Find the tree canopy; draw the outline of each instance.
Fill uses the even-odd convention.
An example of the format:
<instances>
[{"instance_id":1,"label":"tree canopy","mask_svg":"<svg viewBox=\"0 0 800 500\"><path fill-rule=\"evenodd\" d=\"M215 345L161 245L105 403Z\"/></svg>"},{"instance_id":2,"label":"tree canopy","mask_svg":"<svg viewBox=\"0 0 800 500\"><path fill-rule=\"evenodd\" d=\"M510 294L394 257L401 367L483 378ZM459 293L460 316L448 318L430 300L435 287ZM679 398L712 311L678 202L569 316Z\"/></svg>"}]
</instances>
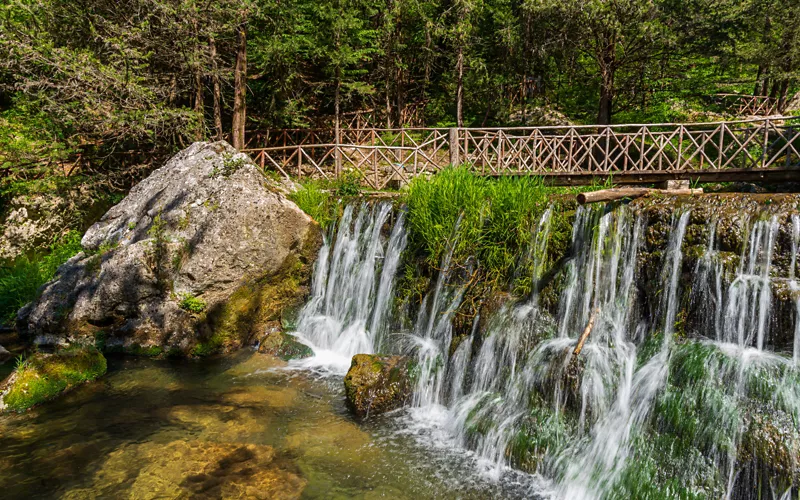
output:
<instances>
[{"instance_id":1,"label":"tree canopy","mask_svg":"<svg viewBox=\"0 0 800 500\"><path fill-rule=\"evenodd\" d=\"M329 126L343 113L373 108L380 117L373 126L398 126L409 123L448 126L531 124L529 109L540 107L557 110L576 123L692 120L713 93L721 91L768 95L785 102L797 89L800 59L800 3L795 0L411 0L261 0L202 2L195 0L8 0L0 9L0 164L5 178L32 175L35 170L22 166L87 150L173 150L197 138L231 136L258 128Z\"/></svg>"}]
</instances>

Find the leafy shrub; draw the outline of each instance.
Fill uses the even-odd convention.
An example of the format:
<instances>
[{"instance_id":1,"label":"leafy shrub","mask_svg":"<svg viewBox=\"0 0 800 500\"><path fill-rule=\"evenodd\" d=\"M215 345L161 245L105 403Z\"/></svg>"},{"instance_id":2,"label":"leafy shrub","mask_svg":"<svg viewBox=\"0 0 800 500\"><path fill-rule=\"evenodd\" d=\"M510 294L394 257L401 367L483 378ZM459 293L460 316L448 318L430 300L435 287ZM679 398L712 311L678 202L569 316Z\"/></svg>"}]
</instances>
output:
<instances>
[{"instance_id":1,"label":"leafy shrub","mask_svg":"<svg viewBox=\"0 0 800 500\"><path fill-rule=\"evenodd\" d=\"M0 268L0 323L12 323L18 310L27 303L35 299L41 286L54 278L58 267L81 250L80 242L81 238L79 233L72 231L50 246L48 252L37 253L30 256L21 256L7 265Z\"/></svg>"}]
</instances>

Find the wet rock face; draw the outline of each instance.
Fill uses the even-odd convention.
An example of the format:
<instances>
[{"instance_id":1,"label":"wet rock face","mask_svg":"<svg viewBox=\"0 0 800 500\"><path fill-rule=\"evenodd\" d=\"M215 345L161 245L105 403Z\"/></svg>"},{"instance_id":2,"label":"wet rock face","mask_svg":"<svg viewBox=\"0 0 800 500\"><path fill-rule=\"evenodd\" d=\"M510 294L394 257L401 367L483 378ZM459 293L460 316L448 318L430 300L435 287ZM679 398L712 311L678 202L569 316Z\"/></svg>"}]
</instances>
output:
<instances>
[{"instance_id":1,"label":"wet rock face","mask_svg":"<svg viewBox=\"0 0 800 500\"><path fill-rule=\"evenodd\" d=\"M60 268L56 280L45 286L39 299L19 312L19 329L33 338L37 344L69 343L102 335L108 345L156 346L186 352L216 335L214 319L221 315L229 298L244 286L258 290L279 280L289 280L292 286L281 290L283 295L302 294L302 276L321 239L319 226L284 195L284 188L264 178L249 158L222 142L198 142L181 152L132 189L124 200L109 210L82 238L83 251ZM216 339L202 352L240 346L249 340L250 331L235 331ZM245 330L257 330L259 318L250 316L243 326L232 322Z\"/></svg>"},{"instance_id":2,"label":"wet rock face","mask_svg":"<svg viewBox=\"0 0 800 500\"><path fill-rule=\"evenodd\" d=\"M353 357L351 366L344 380L347 402L356 415L362 418L387 412L401 407L407 403L411 395L412 389L411 376L412 362L406 356L387 356L359 354Z\"/></svg>"},{"instance_id":3,"label":"wet rock face","mask_svg":"<svg viewBox=\"0 0 800 500\"><path fill-rule=\"evenodd\" d=\"M297 337L280 331L277 327L271 330L259 343L258 352L275 356L287 361L293 359L297 359L309 357L313 355L312 349L306 345L298 341Z\"/></svg>"}]
</instances>

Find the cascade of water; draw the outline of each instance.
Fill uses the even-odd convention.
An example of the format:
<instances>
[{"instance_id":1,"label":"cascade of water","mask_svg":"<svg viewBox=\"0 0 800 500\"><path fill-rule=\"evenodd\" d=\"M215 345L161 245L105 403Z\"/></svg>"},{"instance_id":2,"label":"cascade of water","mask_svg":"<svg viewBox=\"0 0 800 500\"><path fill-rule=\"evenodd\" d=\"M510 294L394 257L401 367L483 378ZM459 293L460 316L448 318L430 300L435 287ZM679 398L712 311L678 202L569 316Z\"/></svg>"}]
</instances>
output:
<instances>
[{"instance_id":1,"label":"cascade of water","mask_svg":"<svg viewBox=\"0 0 800 500\"><path fill-rule=\"evenodd\" d=\"M709 225L709 233L705 252L697 261L694 272L691 295L692 304L699 312L700 327L702 332L714 332L715 338L720 339L723 333L722 327L724 298L723 289L723 263L716 242L716 232L718 221L715 217Z\"/></svg>"},{"instance_id":2,"label":"cascade of water","mask_svg":"<svg viewBox=\"0 0 800 500\"><path fill-rule=\"evenodd\" d=\"M506 463L505 452L509 440L515 435L518 420L524 413L527 390L523 373L519 368L519 357L530 338L545 329L554 330L554 326L539 314L538 281L544 272L547 244L550 232L552 211L548 208L539 220L532 239L530 255L534 291L528 301L522 305L505 307L501 313L497 314L482 341L479 351L470 362L461 353L472 349L474 335L461 343L448 363L448 372L454 375L454 386L449 399L450 406L445 425L461 445L471 442L477 453L486 463L491 474L497 478ZM478 434L469 431L485 419L490 419L494 423L486 433ZM471 375L471 382L468 387L463 387L468 371Z\"/></svg>"},{"instance_id":3,"label":"cascade of water","mask_svg":"<svg viewBox=\"0 0 800 500\"><path fill-rule=\"evenodd\" d=\"M346 372L352 356L358 353L373 353L380 344L385 333L394 278L406 240L403 216L398 217L388 241L381 237L381 231L389 218L392 208L390 203L349 205L344 209L332 247L327 237L321 248L312 283L312 297L300 312L296 334L313 348L316 356L306 363L320 363L337 372Z\"/></svg>"},{"instance_id":4,"label":"cascade of water","mask_svg":"<svg viewBox=\"0 0 800 500\"><path fill-rule=\"evenodd\" d=\"M415 355L418 363L418 374L413 399L414 406L419 407L440 406L443 402L449 350L452 342L452 319L461 301L464 291L464 286L447 286L452 258L456 245L461 218L459 217L454 227L450 245L442 261L436 283L432 292L424 298L413 332L407 335L408 346L406 350Z\"/></svg>"},{"instance_id":5,"label":"cascade of water","mask_svg":"<svg viewBox=\"0 0 800 500\"><path fill-rule=\"evenodd\" d=\"M773 216L768 220L757 221L750 233L748 244L741 257L740 267L735 278L728 289L727 305L725 310L722 340L743 346L752 344L754 340L758 349L762 351L770 314L772 293L770 279L770 271L775 241L778 230L777 216Z\"/></svg>"},{"instance_id":6,"label":"cascade of water","mask_svg":"<svg viewBox=\"0 0 800 500\"><path fill-rule=\"evenodd\" d=\"M800 288L795 277L798 252L800 248L800 215L796 214L792 214L791 218L792 224L792 233L791 252L790 269L789 273L790 279L790 289L795 296L795 322L793 351L793 361L795 365L800 366Z\"/></svg>"},{"instance_id":7,"label":"cascade of water","mask_svg":"<svg viewBox=\"0 0 800 500\"><path fill-rule=\"evenodd\" d=\"M566 472L558 490L559 497L572 499L602 498L614 484L626 465L630 452L630 442L652 411L655 397L664 385L666 379L670 346L677 307L677 287L682 261L682 245L690 213L684 212L673 227L666 256L662 284L666 292L662 301L663 337L661 350L640 368L636 369L636 348L628 339L620 338L619 344L611 348L615 353L620 372L613 405L592 428L587 438L568 450L564 456L568 462Z\"/></svg>"}]
</instances>

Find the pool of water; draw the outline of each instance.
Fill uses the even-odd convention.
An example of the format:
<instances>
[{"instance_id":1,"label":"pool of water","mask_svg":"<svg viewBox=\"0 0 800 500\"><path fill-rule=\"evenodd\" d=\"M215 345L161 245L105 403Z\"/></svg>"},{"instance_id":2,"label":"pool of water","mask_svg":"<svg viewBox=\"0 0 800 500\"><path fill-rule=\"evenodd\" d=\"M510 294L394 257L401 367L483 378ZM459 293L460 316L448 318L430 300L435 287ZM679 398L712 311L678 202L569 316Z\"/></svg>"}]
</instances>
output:
<instances>
[{"instance_id":1,"label":"pool of water","mask_svg":"<svg viewBox=\"0 0 800 500\"><path fill-rule=\"evenodd\" d=\"M386 416L362 424L353 419L345 408L341 378L320 376L308 371L288 370L283 362L245 350L226 358L199 362L121 358L110 358L108 374L99 381L82 386L61 398L24 414L0 415L0 481L3 498L184 498L188 497L321 498L530 498L539 487L534 477L508 471L499 481L485 476L469 453L434 445L425 432L408 427L402 414Z\"/></svg>"}]
</instances>

